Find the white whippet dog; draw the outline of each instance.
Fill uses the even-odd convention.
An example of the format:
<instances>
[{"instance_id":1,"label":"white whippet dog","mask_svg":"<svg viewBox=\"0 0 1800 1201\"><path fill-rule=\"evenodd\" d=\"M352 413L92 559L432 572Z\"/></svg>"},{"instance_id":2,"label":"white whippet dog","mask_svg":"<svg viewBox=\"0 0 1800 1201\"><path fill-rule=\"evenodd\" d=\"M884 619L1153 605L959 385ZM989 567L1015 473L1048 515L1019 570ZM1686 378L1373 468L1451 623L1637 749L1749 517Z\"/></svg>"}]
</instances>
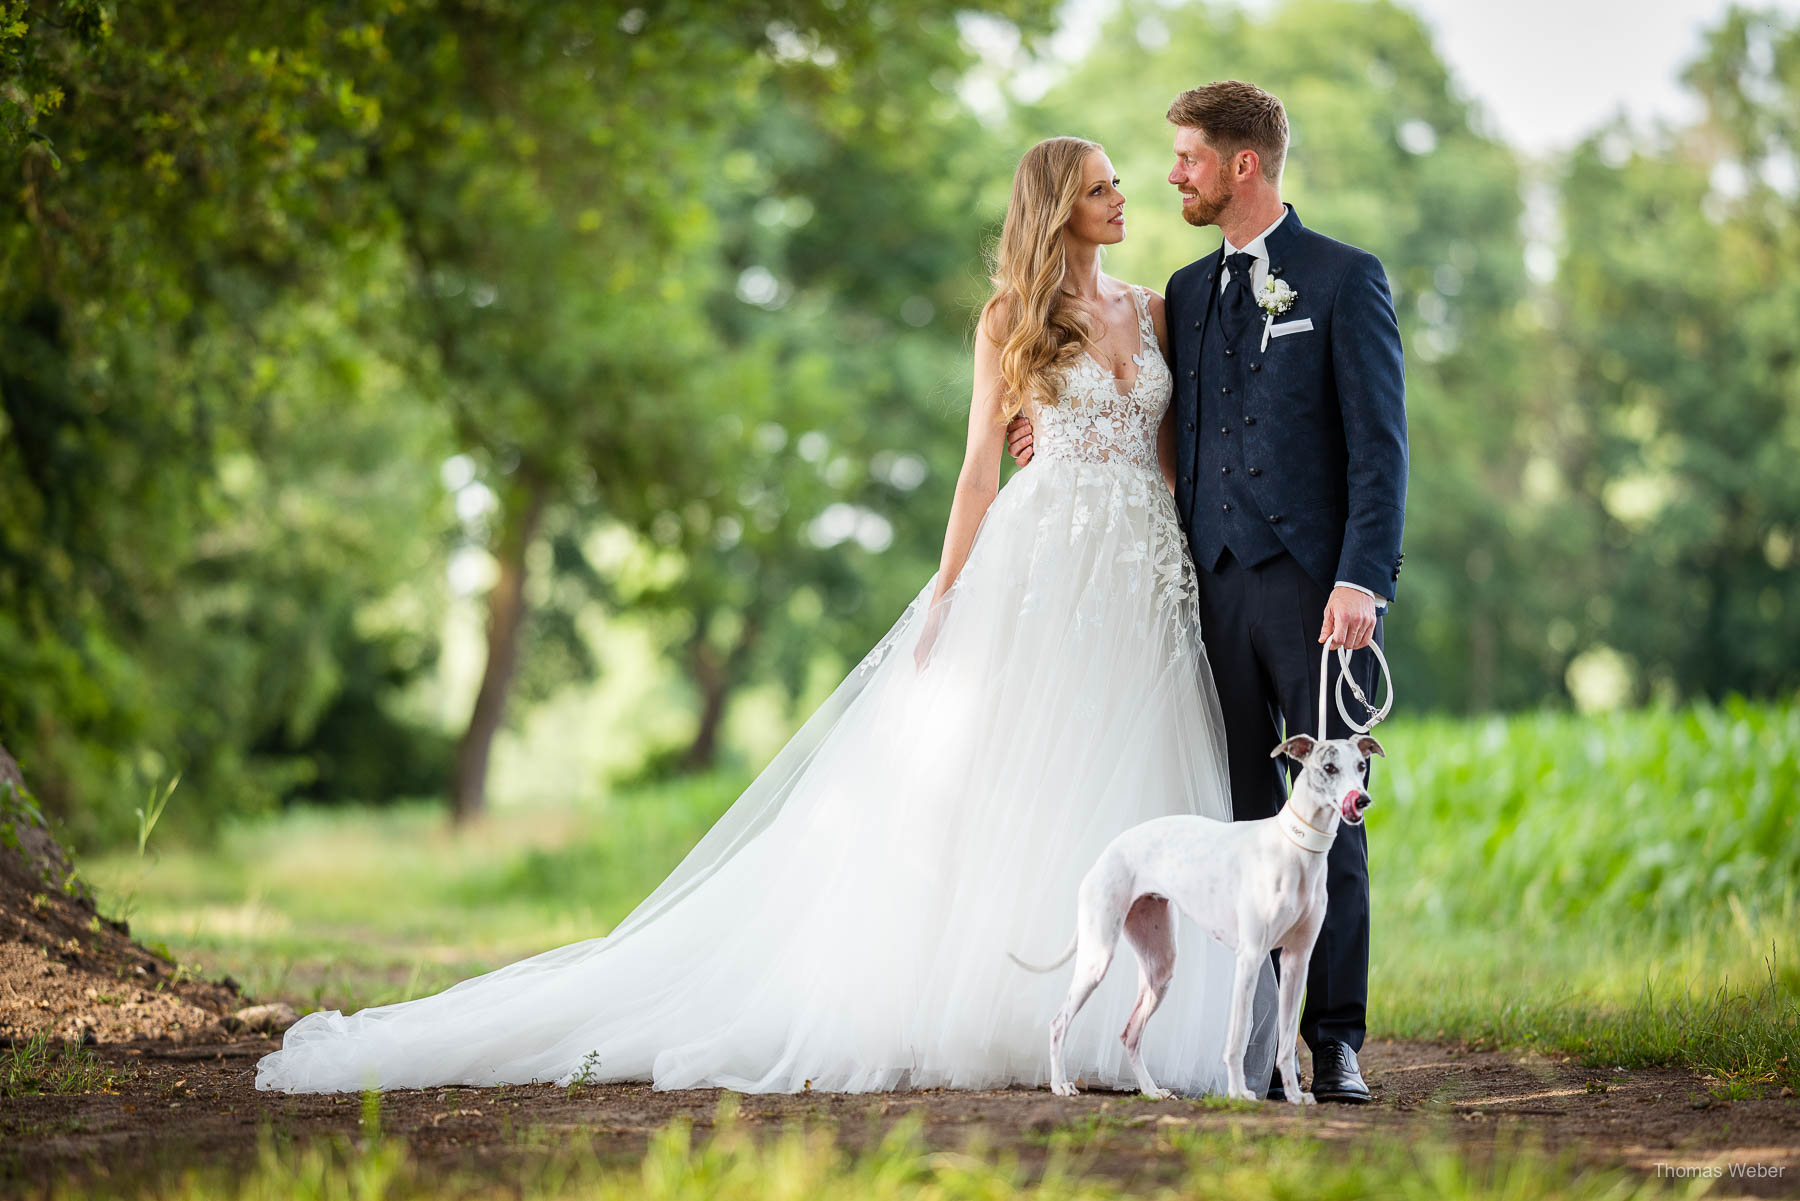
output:
<instances>
[{"instance_id":1,"label":"white whippet dog","mask_svg":"<svg viewBox=\"0 0 1800 1201\"><path fill-rule=\"evenodd\" d=\"M1105 849L1079 885L1076 933L1057 961L1040 967L1011 956L1022 968L1049 972L1076 957L1071 989L1050 1027L1051 1090L1066 1097L1077 1092L1064 1071L1063 1043L1069 1024L1107 974L1121 929L1140 961L1140 994L1121 1037L1141 1091L1163 1099L1174 1094L1155 1085L1139 1054L1142 1033L1172 980L1176 950L1174 907L1236 953L1236 971L1225 1045L1228 1094L1257 1100L1243 1076L1250 1010L1261 966L1275 948L1281 949L1277 1061L1287 1099L1294 1104L1314 1103L1313 1095L1301 1091L1297 1046L1299 1009L1308 963L1327 908L1326 857L1341 821L1359 825L1371 799L1363 788L1370 754L1385 754L1376 739L1366 735L1322 742L1303 734L1286 739L1270 756L1287 754L1303 765L1284 807L1269 819L1228 823L1197 815L1175 815L1144 822L1121 833Z\"/></svg>"}]
</instances>

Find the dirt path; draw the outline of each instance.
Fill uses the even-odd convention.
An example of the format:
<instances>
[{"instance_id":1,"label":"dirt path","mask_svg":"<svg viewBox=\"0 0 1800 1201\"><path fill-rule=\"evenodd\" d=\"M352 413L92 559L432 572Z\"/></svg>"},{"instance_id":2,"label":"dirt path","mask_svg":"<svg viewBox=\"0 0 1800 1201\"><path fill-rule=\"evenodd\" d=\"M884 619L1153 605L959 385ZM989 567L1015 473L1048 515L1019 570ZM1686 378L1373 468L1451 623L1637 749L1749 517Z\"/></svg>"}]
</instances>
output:
<instances>
[{"instance_id":1,"label":"dirt path","mask_svg":"<svg viewBox=\"0 0 1800 1201\"><path fill-rule=\"evenodd\" d=\"M1800 1099L1778 1097L1720 1102L1704 1077L1671 1068L1603 1072L1538 1056L1472 1051L1446 1044L1373 1041L1361 1056L1377 1102L1365 1107L1221 1109L1190 1102L1150 1102L1127 1094L1087 1093L1065 1103L1043 1091L927 1092L875 1095L800 1094L742 1096L740 1118L750 1129L775 1131L791 1121L831 1122L846 1146L863 1147L904 1115L922 1110L925 1138L933 1147L959 1148L979 1130L990 1146L1010 1148L1029 1171L1042 1166L1048 1131L1097 1116L1105 1133L1086 1147L1086 1168L1140 1188L1175 1180L1183 1160L1161 1136L1173 1124L1310 1132L1323 1139L1352 1139L1364 1132L1447 1132L1477 1154L1506 1146L1521 1131L1537 1136L1551 1153L1572 1151L1585 1162L1657 1174L1657 1165L1762 1165L1781 1174L1718 1179L1711 1196L1800 1196ZM0 1098L0 1180L27 1189L81 1172L130 1164L134 1173L251 1156L261 1127L298 1137L357 1132L358 1098L266 1095L252 1089L252 1065L274 1042L253 1038L214 1046L148 1042L101 1047L98 1055L118 1076L115 1094ZM504 1089L435 1089L387 1094L381 1124L428 1164L490 1170L521 1151L519 1133L535 1126L551 1132L588 1132L602 1156L635 1161L654 1132L679 1115L691 1117L699 1133L709 1129L719 1091L656 1092L643 1085L596 1086L571 1094L550 1084Z\"/></svg>"}]
</instances>

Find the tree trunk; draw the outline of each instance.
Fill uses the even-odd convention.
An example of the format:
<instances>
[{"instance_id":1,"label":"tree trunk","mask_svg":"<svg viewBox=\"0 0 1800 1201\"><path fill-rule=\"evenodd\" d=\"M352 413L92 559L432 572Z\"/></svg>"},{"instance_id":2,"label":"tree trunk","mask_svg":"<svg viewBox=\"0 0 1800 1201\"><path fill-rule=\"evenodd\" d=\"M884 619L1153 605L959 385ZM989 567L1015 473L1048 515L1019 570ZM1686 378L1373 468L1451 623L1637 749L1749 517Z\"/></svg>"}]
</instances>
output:
<instances>
[{"instance_id":1,"label":"tree trunk","mask_svg":"<svg viewBox=\"0 0 1800 1201\"><path fill-rule=\"evenodd\" d=\"M519 499L496 550L500 574L488 597L487 662L468 726L458 746L452 790L453 820L461 825L483 814L486 803L485 783L492 743L503 719L508 693L517 667L519 634L525 614L526 553L540 527L549 487L534 475L523 478Z\"/></svg>"},{"instance_id":2,"label":"tree trunk","mask_svg":"<svg viewBox=\"0 0 1800 1201\"><path fill-rule=\"evenodd\" d=\"M681 757L680 766L683 771L700 771L709 769L716 763L721 729L729 698L741 680L743 666L761 633L759 623L752 617L746 621L737 643L727 655L721 656L705 637L706 622L702 621L689 649L689 671L701 697L701 709L698 728L691 744Z\"/></svg>"}]
</instances>

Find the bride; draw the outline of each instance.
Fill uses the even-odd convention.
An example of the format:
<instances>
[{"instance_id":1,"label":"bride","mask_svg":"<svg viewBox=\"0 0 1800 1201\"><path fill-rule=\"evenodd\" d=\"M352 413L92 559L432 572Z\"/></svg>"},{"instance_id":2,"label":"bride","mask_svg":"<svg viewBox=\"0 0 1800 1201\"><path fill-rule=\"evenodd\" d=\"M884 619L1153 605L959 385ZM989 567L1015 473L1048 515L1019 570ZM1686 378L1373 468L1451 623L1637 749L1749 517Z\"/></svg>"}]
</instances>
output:
<instances>
[{"instance_id":1,"label":"bride","mask_svg":"<svg viewBox=\"0 0 1800 1201\"><path fill-rule=\"evenodd\" d=\"M1171 496L1172 446L1162 435L1171 392L1161 296L1102 274L1100 248L1124 239L1124 196L1100 145L1062 136L1035 145L1018 164L997 257L995 288L978 321L968 441L938 571L891 629L664 882L607 936L558 948L408 1003L306 1016L256 1068L258 1089L317 1092L462 1084L647 1080L660 1089L721 1087L750 1092L1037 1086L1048 1080L1047 1031L1067 979L1022 971L1006 955L1046 959L1072 932L1078 882L1115 834L1169 813L1231 818L1221 716L1198 625L1195 576ZM1150 1074L1181 1093L1222 1092L1232 953L1183 922L1175 978L1141 1045ZM1138 989L1129 971L1111 971L1069 1032L1065 1050L1071 1080L1136 1091L1120 1037ZM1266 1080L1273 1061L1273 972L1263 965L1245 1075ZM1035 458L999 489L1003 428L1023 408L1036 430Z\"/></svg>"}]
</instances>

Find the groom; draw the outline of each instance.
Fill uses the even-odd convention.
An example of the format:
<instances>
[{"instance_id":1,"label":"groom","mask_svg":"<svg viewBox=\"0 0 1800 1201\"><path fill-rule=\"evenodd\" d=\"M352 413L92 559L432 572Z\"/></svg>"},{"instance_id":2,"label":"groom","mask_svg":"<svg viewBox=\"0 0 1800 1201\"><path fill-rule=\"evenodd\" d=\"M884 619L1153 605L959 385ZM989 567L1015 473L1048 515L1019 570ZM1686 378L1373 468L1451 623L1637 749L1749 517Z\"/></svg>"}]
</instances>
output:
<instances>
[{"instance_id":1,"label":"groom","mask_svg":"<svg viewBox=\"0 0 1800 1201\"><path fill-rule=\"evenodd\" d=\"M1181 192L1183 217L1191 226L1219 226L1225 245L1176 272L1167 284L1166 307L1175 389L1161 436L1175 445L1175 497L1198 571L1202 633L1223 711L1235 819L1272 818L1286 800L1285 779L1269 752L1291 733L1317 734L1320 648L1328 641L1357 650L1382 639L1382 614L1399 576L1407 459L1402 348L1385 272L1375 256L1307 229L1278 192L1289 132L1281 101L1251 84L1227 80L1182 93L1166 114L1176 130L1170 183ZM1369 936L1369 890L1365 828L1342 825L1327 856L1327 914L1310 961L1299 1031L1313 1055L1312 1092L1319 1101L1367 1102L1370 1097L1356 1058L1365 1034ZM1376 695L1374 656L1362 653L1351 665L1367 696ZM1286 310L1272 313L1258 304L1270 279L1292 294ZM1010 438L1016 456L1030 445L1029 427L1015 427ZM1327 737L1350 734L1332 703Z\"/></svg>"},{"instance_id":2,"label":"groom","mask_svg":"<svg viewBox=\"0 0 1800 1201\"><path fill-rule=\"evenodd\" d=\"M1320 645L1328 641L1355 649L1382 639L1382 610L1394 594L1400 568L1407 457L1402 348L1386 275L1375 256L1306 229L1278 192L1289 134L1282 102L1253 85L1229 80L1182 93L1169 108L1176 160L1168 179L1182 194L1182 214L1190 226L1218 225L1225 245L1177 272L1167 284L1167 326L1173 351L1176 495L1200 578L1201 627L1223 710L1236 820L1272 817L1285 801L1284 780L1269 753L1286 735L1317 732ZM1340 827L1327 861L1328 912L1310 961L1300 1032L1312 1053L1316 1099L1366 1103L1370 1096L1355 1056L1365 1034L1369 935L1367 836L1361 825ZM1375 657L1367 652L1351 661L1367 696L1375 696ZM1330 702L1329 738L1351 733ZM1264 300L1267 280L1292 301Z\"/></svg>"}]
</instances>

